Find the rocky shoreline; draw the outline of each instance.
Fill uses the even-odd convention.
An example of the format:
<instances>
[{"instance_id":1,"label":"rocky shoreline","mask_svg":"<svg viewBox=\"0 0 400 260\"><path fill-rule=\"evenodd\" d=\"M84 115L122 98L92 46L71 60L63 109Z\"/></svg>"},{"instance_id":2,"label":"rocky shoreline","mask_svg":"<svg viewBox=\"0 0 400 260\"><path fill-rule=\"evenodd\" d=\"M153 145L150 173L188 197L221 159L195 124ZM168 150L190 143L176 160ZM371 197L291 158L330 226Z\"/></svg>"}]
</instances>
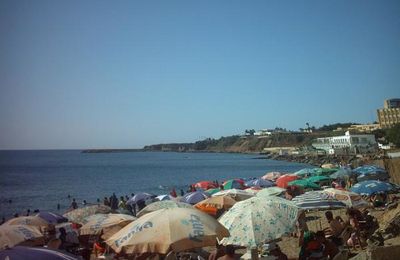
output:
<instances>
[{"instance_id":1,"label":"rocky shoreline","mask_svg":"<svg viewBox=\"0 0 400 260\"><path fill-rule=\"evenodd\" d=\"M378 160L382 159L382 156L379 154L371 154L366 156L358 155L337 156L321 155L279 155L271 154L266 157L267 159L294 162L303 163L318 166L329 163L340 165L350 165L354 168L364 164L371 163Z\"/></svg>"}]
</instances>

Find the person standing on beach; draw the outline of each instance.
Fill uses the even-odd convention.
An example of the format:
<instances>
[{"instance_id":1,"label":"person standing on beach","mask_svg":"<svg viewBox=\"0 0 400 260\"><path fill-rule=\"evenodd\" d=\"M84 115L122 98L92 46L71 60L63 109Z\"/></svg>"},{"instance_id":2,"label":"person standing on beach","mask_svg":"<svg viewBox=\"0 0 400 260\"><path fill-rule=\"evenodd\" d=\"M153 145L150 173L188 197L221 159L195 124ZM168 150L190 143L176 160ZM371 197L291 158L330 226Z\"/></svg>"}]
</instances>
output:
<instances>
[{"instance_id":1,"label":"person standing on beach","mask_svg":"<svg viewBox=\"0 0 400 260\"><path fill-rule=\"evenodd\" d=\"M78 205L74 197L71 204L71 208L73 209L77 209L78 207Z\"/></svg>"},{"instance_id":2,"label":"person standing on beach","mask_svg":"<svg viewBox=\"0 0 400 260\"><path fill-rule=\"evenodd\" d=\"M110 206L110 202L108 198L106 197L104 197L103 204L106 206Z\"/></svg>"},{"instance_id":3,"label":"person standing on beach","mask_svg":"<svg viewBox=\"0 0 400 260\"><path fill-rule=\"evenodd\" d=\"M118 199L115 194L114 192L113 195L112 195L110 200L111 208L114 211L118 209Z\"/></svg>"}]
</instances>

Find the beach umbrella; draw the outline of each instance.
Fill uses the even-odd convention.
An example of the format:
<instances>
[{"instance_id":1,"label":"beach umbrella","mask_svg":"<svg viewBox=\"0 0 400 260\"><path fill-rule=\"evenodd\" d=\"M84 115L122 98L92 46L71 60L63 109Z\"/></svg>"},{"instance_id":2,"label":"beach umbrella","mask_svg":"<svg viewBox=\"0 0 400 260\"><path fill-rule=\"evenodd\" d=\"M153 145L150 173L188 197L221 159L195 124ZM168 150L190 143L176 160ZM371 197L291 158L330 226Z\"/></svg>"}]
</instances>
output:
<instances>
[{"instance_id":1,"label":"beach umbrella","mask_svg":"<svg viewBox=\"0 0 400 260\"><path fill-rule=\"evenodd\" d=\"M8 225L2 224L4 225L0 225L0 250L8 247L12 247L18 245L29 245L27 246L44 245L44 236L38 228L34 226L24 225Z\"/></svg>"},{"instance_id":2,"label":"beach umbrella","mask_svg":"<svg viewBox=\"0 0 400 260\"><path fill-rule=\"evenodd\" d=\"M157 253L161 254L165 254L170 251L178 252L208 246L215 246L216 240L224 237L229 236L229 232L214 218L196 209L180 208L173 208L171 209L163 209L152 212L143 216L126 226L107 240L105 241L112 249L118 253L123 252L127 254Z\"/></svg>"},{"instance_id":3,"label":"beach umbrella","mask_svg":"<svg viewBox=\"0 0 400 260\"><path fill-rule=\"evenodd\" d=\"M325 189L321 192L328 194L331 197L336 199L339 201L343 202L348 207L359 208L368 206L368 202L363 199L359 194L353 192L331 188L327 188L329 189Z\"/></svg>"},{"instance_id":4,"label":"beach umbrella","mask_svg":"<svg viewBox=\"0 0 400 260\"><path fill-rule=\"evenodd\" d=\"M316 190L320 189L320 187L319 185L309 181L305 179L301 179L299 180L295 180L288 183L288 185L293 186L297 186L301 187L305 189L316 189Z\"/></svg>"},{"instance_id":5,"label":"beach umbrella","mask_svg":"<svg viewBox=\"0 0 400 260\"><path fill-rule=\"evenodd\" d=\"M365 165L367 166L362 166L357 168L352 171L356 174L357 174L357 181L359 182L367 180L379 180L384 181L389 179L390 177L385 169L379 167L374 165Z\"/></svg>"},{"instance_id":6,"label":"beach umbrella","mask_svg":"<svg viewBox=\"0 0 400 260\"><path fill-rule=\"evenodd\" d=\"M64 214L63 216L67 218L70 222L81 224L85 224L86 222L85 218L92 215L101 213L106 214L111 212L111 208L107 206L103 205L91 205L93 206L89 206L81 208L75 209Z\"/></svg>"},{"instance_id":7,"label":"beach umbrella","mask_svg":"<svg viewBox=\"0 0 400 260\"><path fill-rule=\"evenodd\" d=\"M152 199L156 197L157 196L149 193L142 192L140 192L136 194L126 202L128 203L126 204L133 205L140 201L144 201Z\"/></svg>"},{"instance_id":8,"label":"beach umbrella","mask_svg":"<svg viewBox=\"0 0 400 260\"><path fill-rule=\"evenodd\" d=\"M314 168L304 168L300 170L295 172L295 173L292 174L295 175L299 177L303 177L316 175L315 174Z\"/></svg>"},{"instance_id":9,"label":"beach umbrella","mask_svg":"<svg viewBox=\"0 0 400 260\"><path fill-rule=\"evenodd\" d=\"M218 188L212 188L214 189L209 189L205 191L207 193L211 196L212 195L220 191L222 191Z\"/></svg>"},{"instance_id":10,"label":"beach umbrella","mask_svg":"<svg viewBox=\"0 0 400 260\"><path fill-rule=\"evenodd\" d=\"M284 235L289 233L294 230L298 215L298 208L291 201L275 197L261 198L255 197L237 203L219 219L220 223L226 227L230 231L230 236L222 239L221 244L226 245L231 245L244 246L251 249L263 244L266 242L280 238Z\"/></svg>"},{"instance_id":11,"label":"beach umbrella","mask_svg":"<svg viewBox=\"0 0 400 260\"><path fill-rule=\"evenodd\" d=\"M244 191L251 193L254 195L255 195L260 191L263 189L263 188L255 186L254 187L250 187L245 189Z\"/></svg>"},{"instance_id":12,"label":"beach umbrella","mask_svg":"<svg viewBox=\"0 0 400 260\"><path fill-rule=\"evenodd\" d=\"M361 195L372 195L378 193L386 193L395 191L396 189L392 184L385 182L374 180L369 180L367 181L359 182L352 187L351 186L350 191L357 193Z\"/></svg>"},{"instance_id":13,"label":"beach umbrella","mask_svg":"<svg viewBox=\"0 0 400 260\"><path fill-rule=\"evenodd\" d=\"M277 172L268 172L270 173L266 173L264 176L260 177L265 180L268 180L275 181L275 180L283 175L285 175L285 173Z\"/></svg>"},{"instance_id":14,"label":"beach umbrella","mask_svg":"<svg viewBox=\"0 0 400 260\"><path fill-rule=\"evenodd\" d=\"M257 197L261 197L276 196L282 195L282 194L287 190L279 187L269 187L271 188L267 188L263 189L256 194Z\"/></svg>"},{"instance_id":15,"label":"beach umbrella","mask_svg":"<svg viewBox=\"0 0 400 260\"><path fill-rule=\"evenodd\" d=\"M210 196L208 193L201 191L194 191L196 192L191 192L186 194L181 198L181 202L182 202L194 205L195 204L209 197Z\"/></svg>"},{"instance_id":16,"label":"beach umbrella","mask_svg":"<svg viewBox=\"0 0 400 260\"><path fill-rule=\"evenodd\" d=\"M137 213L137 217L140 217L151 212L162 209L171 208L193 208L193 206L187 203L180 202L174 201L157 201L159 202L155 202L148 205Z\"/></svg>"},{"instance_id":17,"label":"beach umbrella","mask_svg":"<svg viewBox=\"0 0 400 260\"><path fill-rule=\"evenodd\" d=\"M263 178L258 178L260 179L255 179L245 182L245 186L250 187L260 187L265 188L275 186L275 183L271 181L262 179Z\"/></svg>"},{"instance_id":18,"label":"beach umbrella","mask_svg":"<svg viewBox=\"0 0 400 260\"><path fill-rule=\"evenodd\" d=\"M223 190L212 195L212 197L219 196L223 196L227 195L231 197L237 201L245 200L254 196L255 195L251 193L243 190L235 189L230 189L228 190Z\"/></svg>"},{"instance_id":19,"label":"beach umbrella","mask_svg":"<svg viewBox=\"0 0 400 260\"><path fill-rule=\"evenodd\" d=\"M356 175L356 174L352 172L350 168L341 168L334 173L329 176L330 178L335 179L349 179L351 177Z\"/></svg>"},{"instance_id":20,"label":"beach umbrella","mask_svg":"<svg viewBox=\"0 0 400 260\"><path fill-rule=\"evenodd\" d=\"M5 260L77 260L81 258L63 251L57 250L52 250L47 248L41 247L14 246L16 247L6 249L0 252L0 259Z\"/></svg>"},{"instance_id":21,"label":"beach umbrella","mask_svg":"<svg viewBox=\"0 0 400 260\"><path fill-rule=\"evenodd\" d=\"M307 181L314 183L326 182L330 182L333 180L329 177L325 176L320 175L322 176L314 176L304 179Z\"/></svg>"},{"instance_id":22,"label":"beach umbrella","mask_svg":"<svg viewBox=\"0 0 400 260\"><path fill-rule=\"evenodd\" d=\"M240 179L230 179L232 180L228 180L223 183L224 190L233 189L241 189L245 188L244 185L244 180Z\"/></svg>"},{"instance_id":23,"label":"beach umbrella","mask_svg":"<svg viewBox=\"0 0 400 260\"><path fill-rule=\"evenodd\" d=\"M156 199L160 201L171 200L171 196L169 195L165 195L167 194L163 195L160 195L155 197Z\"/></svg>"},{"instance_id":24,"label":"beach umbrella","mask_svg":"<svg viewBox=\"0 0 400 260\"><path fill-rule=\"evenodd\" d=\"M383 173L387 173L386 170L378 166L374 165L366 165L358 167L354 169L353 168L353 172L359 175L361 174L374 173L379 172Z\"/></svg>"},{"instance_id":25,"label":"beach umbrella","mask_svg":"<svg viewBox=\"0 0 400 260\"><path fill-rule=\"evenodd\" d=\"M316 167L318 168L305 168L294 173L294 175L301 177L311 176L320 175L329 175L337 171L339 169L337 168L320 168Z\"/></svg>"},{"instance_id":26,"label":"beach umbrella","mask_svg":"<svg viewBox=\"0 0 400 260\"><path fill-rule=\"evenodd\" d=\"M105 240L131 222L137 219L137 218L130 215L122 214L96 214L86 218L86 223L81 227L79 231L80 235L100 235L102 232L102 238Z\"/></svg>"},{"instance_id":27,"label":"beach umbrella","mask_svg":"<svg viewBox=\"0 0 400 260\"><path fill-rule=\"evenodd\" d=\"M54 225L51 224L45 220L37 216L23 216L19 217L13 218L4 223L4 225L25 225L37 227L40 230L44 231L45 229L48 230L54 229Z\"/></svg>"},{"instance_id":28,"label":"beach umbrella","mask_svg":"<svg viewBox=\"0 0 400 260\"><path fill-rule=\"evenodd\" d=\"M342 202L341 202L336 199L331 197L327 194L322 192L323 191L309 191L292 199L293 202L300 208L306 210L320 210L335 209L344 208L347 206Z\"/></svg>"},{"instance_id":29,"label":"beach umbrella","mask_svg":"<svg viewBox=\"0 0 400 260\"><path fill-rule=\"evenodd\" d=\"M48 222L48 223L55 224L63 223L64 222L68 222L68 219L59 214L50 212L41 212L36 215L36 216L41 218Z\"/></svg>"},{"instance_id":30,"label":"beach umbrella","mask_svg":"<svg viewBox=\"0 0 400 260\"><path fill-rule=\"evenodd\" d=\"M290 174L289 174L279 177L276 181L276 185L279 187L283 188L287 188L289 182L293 181L298 179L298 176Z\"/></svg>"},{"instance_id":31,"label":"beach umbrella","mask_svg":"<svg viewBox=\"0 0 400 260\"><path fill-rule=\"evenodd\" d=\"M214 183L210 181L202 181L200 182L196 182L198 183L194 184L194 187L203 189L204 190L213 189L211 188L216 188L219 186Z\"/></svg>"},{"instance_id":32,"label":"beach umbrella","mask_svg":"<svg viewBox=\"0 0 400 260\"><path fill-rule=\"evenodd\" d=\"M212 207L218 209L222 209L227 210L233 206L236 202L236 200L235 200L229 196L216 196L204 200L194 205L194 207L198 208L199 209L202 207Z\"/></svg>"}]
</instances>

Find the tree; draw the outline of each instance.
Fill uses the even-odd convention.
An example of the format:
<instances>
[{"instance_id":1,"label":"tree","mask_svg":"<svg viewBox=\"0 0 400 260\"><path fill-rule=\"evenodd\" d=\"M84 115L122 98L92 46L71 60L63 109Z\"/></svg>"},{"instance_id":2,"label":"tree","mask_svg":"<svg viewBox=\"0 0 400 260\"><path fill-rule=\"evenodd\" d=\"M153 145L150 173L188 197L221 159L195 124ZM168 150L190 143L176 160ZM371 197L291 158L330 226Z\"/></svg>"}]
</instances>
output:
<instances>
[{"instance_id":1,"label":"tree","mask_svg":"<svg viewBox=\"0 0 400 260\"><path fill-rule=\"evenodd\" d=\"M247 130L246 128L245 133L245 134L253 136L255 132L255 130L253 129Z\"/></svg>"},{"instance_id":2,"label":"tree","mask_svg":"<svg viewBox=\"0 0 400 260\"><path fill-rule=\"evenodd\" d=\"M390 142L397 146L398 147L400 147L400 124L397 124L392 127L393 128L387 129L387 135L386 133L387 138L386 139Z\"/></svg>"}]
</instances>

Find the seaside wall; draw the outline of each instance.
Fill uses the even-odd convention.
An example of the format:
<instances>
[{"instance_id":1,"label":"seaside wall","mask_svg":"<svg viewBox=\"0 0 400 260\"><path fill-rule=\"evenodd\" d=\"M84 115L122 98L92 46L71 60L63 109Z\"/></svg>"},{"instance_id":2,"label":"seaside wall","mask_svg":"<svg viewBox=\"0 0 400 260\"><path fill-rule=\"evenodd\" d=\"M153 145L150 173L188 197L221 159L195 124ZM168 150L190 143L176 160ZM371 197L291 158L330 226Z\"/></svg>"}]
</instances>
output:
<instances>
[{"instance_id":1,"label":"seaside wall","mask_svg":"<svg viewBox=\"0 0 400 260\"><path fill-rule=\"evenodd\" d=\"M393 183L400 184L400 158L392 158L390 159L386 159L380 160L379 164L385 168L388 171L391 178L391 180Z\"/></svg>"}]
</instances>

